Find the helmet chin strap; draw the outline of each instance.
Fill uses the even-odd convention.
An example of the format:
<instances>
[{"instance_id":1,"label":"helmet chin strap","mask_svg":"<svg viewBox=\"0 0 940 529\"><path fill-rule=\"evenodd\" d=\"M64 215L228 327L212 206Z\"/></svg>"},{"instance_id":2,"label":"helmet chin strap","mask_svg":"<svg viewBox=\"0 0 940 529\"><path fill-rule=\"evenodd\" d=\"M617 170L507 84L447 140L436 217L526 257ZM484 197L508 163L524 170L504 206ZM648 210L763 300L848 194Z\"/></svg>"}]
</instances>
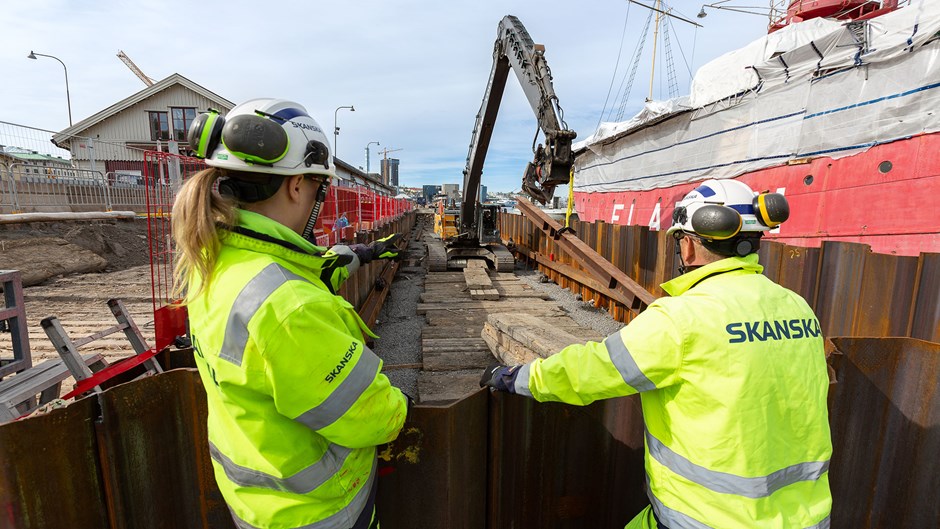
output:
<instances>
[{"instance_id":1,"label":"helmet chin strap","mask_svg":"<svg viewBox=\"0 0 940 529\"><path fill-rule=\"evenodd\" d=\"M679 264L678 269L679 274L682 275L689 271L689 267L686 265L682 256L681 245L681 238L675 238L675 254Z\"/></svg>"},{"instance_id":2,"label":"helmet chin strap","mask_svg":"<svg viewBox=\"0 0 940 529\"><path fill-rule=\"evenodd\" d=\"M329 185L329 181L321 181L317 194L316 200L306 224L302 233L302 237L315 245L317 242L314 233L315 225L317 221L322 205L326 199L327 189Z\"/></svg>"}]
</instances>

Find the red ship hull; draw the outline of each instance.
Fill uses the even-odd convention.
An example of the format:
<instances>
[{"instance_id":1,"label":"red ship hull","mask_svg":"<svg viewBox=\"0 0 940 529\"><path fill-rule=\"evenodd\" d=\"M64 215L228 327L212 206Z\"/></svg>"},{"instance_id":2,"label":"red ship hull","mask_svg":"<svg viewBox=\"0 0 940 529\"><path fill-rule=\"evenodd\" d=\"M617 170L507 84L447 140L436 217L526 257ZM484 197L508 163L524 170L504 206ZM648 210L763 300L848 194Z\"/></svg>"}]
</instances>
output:
<instances>
[{"instance_id":1,"label":"red ship hull","mask_svg":"<svg viewBox=\"0 0 940 529\"><path fill-rule=\"evenodd\" d=\"M915 256L923 252L940 252L940 207L933 201L940 193L940 134L927 134L874 147L857 155L836 159L822 157L759 170L736 177L756 190L783 191L791 206L791 218L775 233L767 234L770 239L798 246L818 247L824 239L869 244L873 252ZM674 205L698 183L687 183L653 190L594 193L575 193L575 205L580 219L588 222L601 221L624 225L644 225L663 230L669 226Z\"/></svg>"}]
</instances>

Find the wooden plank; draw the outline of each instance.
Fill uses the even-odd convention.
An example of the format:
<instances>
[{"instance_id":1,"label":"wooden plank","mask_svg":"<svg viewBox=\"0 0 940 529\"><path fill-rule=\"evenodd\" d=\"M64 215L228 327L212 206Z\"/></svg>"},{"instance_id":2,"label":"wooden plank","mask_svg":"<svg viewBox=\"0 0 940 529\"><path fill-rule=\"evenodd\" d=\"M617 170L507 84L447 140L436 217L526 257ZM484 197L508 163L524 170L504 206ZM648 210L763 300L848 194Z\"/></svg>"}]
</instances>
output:
<instances>
[{"instance_id":1,"label":"wooden plank","mask_svg":"<svg viewBox=\"0 0 940 529\"><path fill-rule=\"evenodd\" d=\"M429 272L424 280L426 284L443 283L464 282L464 277L463 272Z\"/></svg>"},{"instance_id":2,"label":"wooden plank","mask_svg":"<svg viewBox=\"0 0 940 529\"><path fill-rule=\"evenodd\" d=\"M465 338L476 337L479 333L479 327L465 326L427 326L422 329L421 334L421 339L446 338L457 338L461 337ZM483 319L479 322L482 326Z\"/></svg>"},{"instance_id":3,"label":"wooden plank","mask_svg":"<svg viewBox=\"0 0 940 529\"><path fill-rule=\"evenodd\" d=\"M486 289L470 289L470 298L473 300L485 300L496 301L500 299L500 295L498 291L492 288Z\"/></svg>"},{"instance_id":4,"label":"wooden plank","mask_svg":"<svg viewBox=\"0 0 940 529\"><path fill-rule=\"evenodd\" d=\"M490 351L499 359L501 363L508 365L517 365L527 363L539 357L539 355L525 347L525 346L501 334L496 328L489 324L485 324L481 336L490 348Z\"/></svg>"},{"instance_id":5,"label":"wooden plank","mask_svg":"<svg viewBox=\"0 0 940 529\"><path fill-rule=\"evenodd\" d=\"M483 289L492 287L492 283L485 269L469 267L463 270L464 275L464 279L467 286L471 291L475 289Z\"/></svg>"},{"instance_id":6,"label":"wooden plank","mask_svg":"<svg viewBox=\"0 0 940 529\"><path fill-rule=\"evenodd\" d=\"M507 335L541 357L547 357L555 354L569 345L584 343L581 338L549 324L540 319L527 314L517 313L498 313L489 315L487 323L502 333Z\"/></svg>"},{"instance_id":7,"label":"wooden plank","mask_svg":"<svg viewBox=\"0 0 940 529\"><path fill-rule=\"evenodd\" d=\"M435 311L428 312L425 316L429 326L441 328L451 328L456 325L480 328L486 320L487 314L483 311L473 311L469 312L465 311Z\"/></svg>"},{"instance_id":8,"label":"wooden plank","mask_svg":"<svg viewBox=\"0 0 940 529\"><path fill-rule=\"evenodd\" d=\"M422 339L422 351L424 354L438 352L463 351L478 351L487 349L486 344L478 337L470 338L454 338Z\"/></svg>"},{"instance_id":9,"label":"wooden plank","mask_svg":"<svg viewBox=\"0 0 940 529\"><path fill-rule=\"evenodd\" d=\"M444 352L436 352L424 353L423 358L424 371L453 371L473 369L481 370L485 368L496 360L483 340L479 339L484 345L482 349L469 351L463 350L455 350Z\"/></svg>"},{"instance_id":10,"label":"wooden plank","mask_svg":"<svg viewBox=\"0 0 940 529\"><path fill-rule=\"evenodd\" d=\"M469 371L438 372L422 371L418 377L418 383L419 401L423 403L454 400L465 397L479 390L479 381L482 374L480 369Z\"/></svg>"}]
</instances>

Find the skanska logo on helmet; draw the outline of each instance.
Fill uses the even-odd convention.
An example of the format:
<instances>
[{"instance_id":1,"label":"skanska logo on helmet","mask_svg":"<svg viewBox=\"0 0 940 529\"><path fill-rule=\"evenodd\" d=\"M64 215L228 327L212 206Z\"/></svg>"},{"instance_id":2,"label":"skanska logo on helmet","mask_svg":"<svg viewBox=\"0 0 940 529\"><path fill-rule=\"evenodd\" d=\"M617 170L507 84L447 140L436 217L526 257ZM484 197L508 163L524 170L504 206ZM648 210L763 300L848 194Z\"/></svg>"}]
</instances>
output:
<instances>
[{"instance_id":1,"label":"skanska logo on helmet","mask_svg":"<svg viewBox=\"0 0 940 529\"><path fill-rule=\"evenodd\" d=\"M726 327L726 331L731 337L729 343L737 343L773 340L785 340L820 337L821 331L818 320L814 318L807 319L796 319L768 321L738 322L729 323Z\"/></svg>"},{"instance_id":2,"label":"skanska logo on helmet","mask_svg":"<svg viewBox=\"0 0 940 529\"><path fill-rule=\"evenodd\" d=\"M296 128L300 128L316 132L323 132L319 127L312 125L295 121L288 121Z\"/></svg>"}]
</instances>

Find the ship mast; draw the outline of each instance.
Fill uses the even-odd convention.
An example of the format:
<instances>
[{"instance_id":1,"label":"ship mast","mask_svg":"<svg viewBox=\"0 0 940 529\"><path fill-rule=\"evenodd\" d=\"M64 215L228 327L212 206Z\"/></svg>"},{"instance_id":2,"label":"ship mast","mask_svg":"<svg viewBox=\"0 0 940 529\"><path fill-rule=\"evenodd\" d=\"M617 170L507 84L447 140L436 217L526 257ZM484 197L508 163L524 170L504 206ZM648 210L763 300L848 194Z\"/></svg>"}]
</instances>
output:
<instances>
[{"instance_id":1,"label":"ship mast","mask_svg":"<svg viewBox=\"0 0 940 529\"><path fill-rule=\"evenodd\" d=\"M653 89L655 74L656 56L661 11L660 8L661 0L656 0L654 7L654 11L656 12L655 19L653 44L651 73L650 80L649 95L646 101L648 102L653 100Z\"/></svg>"}]
</instances>

